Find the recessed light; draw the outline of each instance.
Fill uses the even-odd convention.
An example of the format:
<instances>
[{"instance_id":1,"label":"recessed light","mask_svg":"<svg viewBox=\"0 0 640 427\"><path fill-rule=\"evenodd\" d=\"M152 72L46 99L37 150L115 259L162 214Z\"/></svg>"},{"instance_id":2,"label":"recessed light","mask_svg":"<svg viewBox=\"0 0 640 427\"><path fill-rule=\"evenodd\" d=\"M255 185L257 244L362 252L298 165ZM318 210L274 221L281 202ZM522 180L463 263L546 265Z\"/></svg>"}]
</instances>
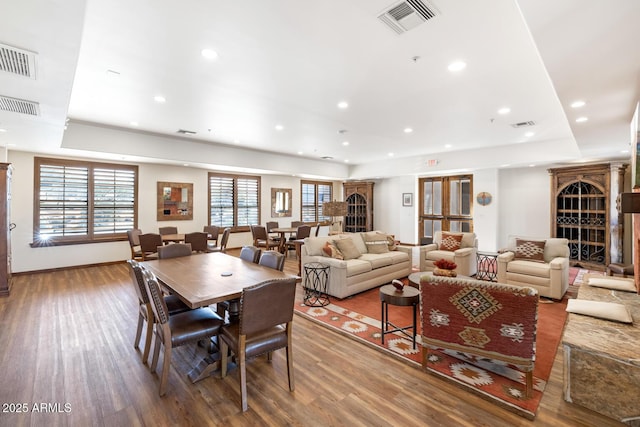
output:
<instances>
[{"instance_id":1,"label":"recessed light","mask_svg":"<svg viewBox=\"0 0 640 427\"><path fill-rule=\"evenodd\" d=\"M139 123L135 121L131 121L130 124L132 126L133 126L137 127L139 124Z\"/></svg>"},{"instance_id":2,"label":"recessed light","mask_svg":"<svg viewBox=\"0 0 640 427\"><path fill-rule=\"evenodd\" d=\"M586 104L585 101L579 100L576 101L571 104L572 109L573 108L578 108L582 107Z\"/></svg>"},{"instance_id":3,"label":"recessed light","mask_svg":"<svg viewBox=\"0 0 640 427\"><path fill-rule=\"evenodd\" d=\"M297 155L298 154L299 155L303 155L303 152L302 151L298 151Z\"/></svg>"},{"instance_id":4,"label":"recessed light","mask_svg":"<svg viewBox=\"0 0 640 427\"><path fill-rule=\"evenodd\" d=\"M535 164L530 164L529 167L535 167Z\"/></svg>"},{"instance_id":5,"label":"recessed light","mask_svg":"<svg viewBox=\"0 0 640 427\"><path fill-rule=\"evenodd\" d=\"M502 167L502 168L510 166L510 164L503 164L499 166Z\"/></svg>"},{"instance_id":6,"label":"recessed light","mask_svg":"<svg viewBox=\"0 0 640 427\"><path fill-rule=\"evenodd\" d=\"M203 49L201 52L202 57L209 60L214 60L218 58L218 53L215 51L211 49Z\"/></svg>"},{"instance_id":7,"label":"recessed light","mask_svg":"<svg viewBox=\"0 0 640 427\"><path fill-rule=\"evenodd\" d=\"M345 101L340 101L337 105L339 109L344 109L348 108L349 104Z\"/></svg>"},{"instance_id":8,"label":"recessed light","mask_svg":"<svg viewBox=\"0 0 640 427\"><path fill-rule=\"evenodd\" d=\"M448 148L452 148L452 144L445 144L445 146L444 147L448 149Z\"/></svg>"},{"instance_id":9,"label":"recessed light","mask_svg":"<svg viewBox=\"0 0 640 427\"><path fill-rule=\"evenodd\" d=\"M284 129L284 126L280 124L277 124L275 127L276 130L281 131Z\"/></svg>"},{"instance_id":10,"label":"recessed light","mask_svg":"<svg viewBox=\"0 0 640 427\"><path fill-rule=\"evenodd\" d=\"M349 141L343 141L342 144L343 146L347 146L349 145Z\"/></svg>"},{"instance_id":11,"label":"recessed light","mask_svg":"<svg viewBox=\"0 0 640 427\"><path fill-rule=\"evenodd\" d=\"M511 111L512 110L508 107L503 107L498 110L498 114L504 115L510 113Z\"/></svg>"},{"instance_id":12,"label":"recessed light","mask_svg":"<svg viewBox=\"0 0 640 427\"><path fill-rule=\"evenodd\" d=\"M8 131L7 130L3 128L0 128L0 133L4 133Z\"/></svg>"},{"instance_id":13,"label":"recessed light","mask_svg":"<svg viewBox=\"0 0 640 427\"><path fill-rule=\"evenodd\" d=\"M408 127L404 129L404 133L412 133L413 131L413 129L409 127Z\"/></svg>"},{"instance_id":14,"label":"recessed light","mask_svg":"<svg viewBox=\"0 0 640 427\"><path fill-rule=\"evenodd\" d=\"M166 98L164 96L158 95L154 97L154 101L156 101L158 103L164 103L166 102Z\"/></svg>"},{"instance_id":15,"label":"recessed light","mask_svg":"<svg viewBox=\"0 0 640 427\"><path fill-rule=\"evenodd\" d=\"M233 142L236 144L240 144L241 141L237 139L236 138Z\"/></svg>"},{"instance_id":16,"label":"recessed light","mask_svg":"<svg viewBox=\"0 0 640 427\"><path fill-rule=\"evenodd\" d=\"M393 157L394 155L395 154L391 152L389 153L388 154L389 157Z\"/></svg>"},{"instance_id":17,"label":"recessed light","mask_svg":"<svg viewBox=\"0 0 640 427\"><path fill-rule=\"evenodd\" d=\"M349 160L347 159L344 160L345 163L349 163Z\"/></svg>"},{"instance_id":18,"label":"recessed light","mask_svg":"<svg viewBox=\"0 0 640 427\"><path fill-rule=\"evenodd\" d=\"M588 118L587 117L580 117L575 120L577 121L575 122L580 123L588 121Z\"/></svg>"},{"instance_id":19,"label":"recessed light","mask_svg":"<svg viewBox=\"0 0 640 427\"><path fill-rule=\"evenodd\" d=\"M531 137L535 135L535 133L533 132L528 132L523 135L526 137Z\"/></svg>"},{"instance_id":20,"label":"recessed light","mask_svg":"<svg viewBox=\"0 0 640 427\"><path fill-rule=\"evenodd\" d=\"M455 61L448 66L448 70L452 72L458 72L466 68L466 63L462 61Z\"/></svg>"},{"instance_id":21,"label":"recessed light","mask_svg":"<svg viewBox=\"0 0 640 427\"><path fill-rule=\"evenodd\" d=\"M187 167L190 165L188 163L184 163L183 166Z\"/></svg>"},{"instance_id":22,"label":"recessed light","mask_svg":"<svg viewBox=\"0 0 640 427\"><path fill-rule=\"evenodd\" d=\"M621 150L620 152L624 154L630 153L629 152L629 150Z\"/></svg>"}]
</instances>

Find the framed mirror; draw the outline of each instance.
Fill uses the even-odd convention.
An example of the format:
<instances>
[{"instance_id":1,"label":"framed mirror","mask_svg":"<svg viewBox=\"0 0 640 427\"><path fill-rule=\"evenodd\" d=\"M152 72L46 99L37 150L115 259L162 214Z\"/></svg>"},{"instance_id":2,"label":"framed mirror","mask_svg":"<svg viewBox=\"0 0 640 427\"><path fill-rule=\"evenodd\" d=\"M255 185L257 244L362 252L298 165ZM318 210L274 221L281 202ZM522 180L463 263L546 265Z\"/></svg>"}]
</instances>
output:
<instances>
[{"instance_id":1,"label":"framed mirror","mask_svg":"<svg viewBox=\"0 0 640 427\"><path fill-rule=\"evenodd\" d=\"M178 220L193 220L193 183L157 182L157 221Z\"/></svg>"},{"instance_id":2,"label":"framed mirror","mask_svg":"<svg viewBox=\"0 0 640 427\"><path fill-rule=\"evenodd\" d=\"M291 217L292 215L291 202L292 204L292 189L280 188L271 188L271 204L272 208L271 217Z\"/></svg>"}]
</instances>

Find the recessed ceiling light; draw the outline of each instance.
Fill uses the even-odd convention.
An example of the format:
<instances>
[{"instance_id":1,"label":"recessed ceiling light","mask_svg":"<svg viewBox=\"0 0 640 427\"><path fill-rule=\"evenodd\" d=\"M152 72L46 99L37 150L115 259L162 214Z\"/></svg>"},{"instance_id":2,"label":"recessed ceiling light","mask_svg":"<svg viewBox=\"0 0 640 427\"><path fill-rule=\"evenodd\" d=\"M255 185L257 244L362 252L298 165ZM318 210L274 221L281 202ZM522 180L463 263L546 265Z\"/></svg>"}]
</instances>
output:
<instances>
[{"instance_id":1,"label":"recessed ceiling light","mask_svg":"<svg viewBox=\"0 0 640 427\"><path fill-rule=\"evenodd\" d=\"M587 117L580 117L575 120L577 121L575 122L580 123L588 121L588 118Z\"/></svg>"},{"instance_id":2,"label":"recessed ceiling light","mask_svg":"<svg viewBox=\"0 0 640 427\"><path fill-rule=\"evenodd\" d=\"M448 66L448 70L452 72L458 72L466 68L466 63L462 61L455 61Z\"/></svg>"},{"instance_id":3,"label":"recessed ceiling light","mask_svg":"<svg viewBox=\"0 0 640 427\"><path fill-rule=\"evenodd\" d=\"M388 154L389 157L393 157L394 155L395 154L391 152L389 153Z\"/></svg>"},{"instance_id":4,"label":"recessed ceiling light","mask_svg":"<svg viewBox=\"0 0 640 427\"><path fill-rule=\"evenodd\" d=\"M347 146L349 145L349 141L343 141L342 144L343 146Z\"/></svg>"},{"instance_id":5,"label":"recessed ceiling light","mask_svg":"<svg viewBox=\"0 0 640 427\"><path fill-rule=\"evenodd\" d=\"M571 105L572 108L578 108L582 107L586 104L585 101L579 100L574 102Z\"/></svg>"},{"instance_id":6,"label":"recessed ceiling light","mask_svg":"<svg viewBox=\"0 0 640 427\"><path fill-rule=\"evenodd\" d=\"M621 150L620 152L624 154L630 153L629 152L629 150Z\"/></svg>"},{"instance_id":7,"label":"recessed ceiling light","mask_svg":"<svg viewBox=\"0 0 640 427\"><path fill-rule=\"evenodd\" d=\"M504 115L510 113L511 111L512 110L508 107L503 107L498 110L498 114Z\"/></svg>"},{"instance_id":8,"label":"recessed ceiling light","mask_svg":"<svg viewBox=\"0 0 640 427\"><path fill-rule=\"evenodd\" d=\"M299 155L303 155L303 152L302 151L298 151L297 155L298 154Z\"/></svg>"},{"instance_id":9,"label":"recessed ceiling light","mask_svg":"<svg viewBox=\"0 0 640 427\"><path fill-rule=\"evenodd\" d=\"M236 144L239 144L241 141L237 139L236 138L233 142Z\"/></svg>"},{"instance_id":10,"label":"recessed ceiling light","mask_svg":"<svg viewBox=\"0 0 640 427\"><path fill-rule=\"evenodd\" d=\"M409 127L408 127L404 129L404 133L412 133L413 131L413 129Z\"/></svg>"},{"instance_id":11,"label":"recessed ceiling light","mask_svg":"<svg viewBox=\"0 0 640 427\"><path fill-rule=\"evenodd\" d=\"M533 132L528 132L523 135L526 137L531 137L535 135L535 133Z\"/></svg>"},{"instance_id":12,"label":"recessed ceiling light","mask_svg":"<svg viewBox=\"0 0 640 427\"><path fill-rule=\"evenodd\" d=\"M209 60L214 60L218 58L218 56L217 52L211 49L203 49L201 52L202 57Z\"/></svg>"},{"instance_id":13,"label":"recessed ceiling light","mask_svg":"<svg viewBox=\"0 0 640 427\"><path fill-rule=\"evenodd\" d=\"M452 148L452 144L445 144L445 146L443 147L448 148Z\"/></svg>"},{"instance_id":14,"label":"recessed ceiling light","mask_svg":"<svg viewBox=\"0 0 640 427\"><path fill-rule=\"evenodd\" d=\"M138 122L134 121L130 121L130 125L132 126L136 126L137 127L139 125Z\"/></svg>"},{"instance_id":15,"label":"recessed ceiling light","mask_svg":"<svg viewBox=\"0 0 640 427\"><path fill-rule=\"evenodd\" d=\"M349 104L345 101L340 101L337 105L339 109L344 109L348 108Z\"/></svg>"},{"instance_id":16,"label":"recessed ceiling light","mask_svg":"<svg viewBox=\"0 0 640 427\"><path fill-rule=\"evenodd\" d=\"M535 164L530 164L529 167L535 167Z\"/></svg>"},{"instance_id":17,"label":"recessed ceiling light","mask_svg":"<svg viewBox=\"0 0 640 427\"><path fill-rule=\"evenodd\" d=\"M154 97L154 101L156 101L158 103L164 103L166 102L166 98L164 96L158 95Z\"/></svg>"},{"instance_id":18,"label":"recessed ceiling light","mask_svg":"<svg viewBox=\"0 0 640 427\"><path fill-rule=\"evenodd\" d=\"M183 166L187 167L190 165L188 163L184 163Z\"/></svg>"},{"instance_id":19,"label":"recessed ceiling light","mask_svg":"<svg viewBox=\"0 0 640 427\"><path fill-rule=\"evenodd\" d=\"M344 160L345 163L349 163L349 160L347 159Z\"/></svg>"},{"instance_id":20,"label":"recessed ceiling light","mask_svg":"<svg viewBox=\"0 0 640 427\"><path fill-rule=\"evenodd\" d=\"M0 133L8 132L7 131L7 130L3 128L0 128Z\"/></svg>"},{"instance_id":21,"label":"recessed ceiling light","mask_svg":"<svg viewBox=\"0 0 640 427\"><path fill-rule=\"evenodd\" d=\"M284 129L284 126L280 124L277 124L275 127L276 130L281 131Z\"/></svg>"},{"instance_id":22,"label":"recessed ceiling light","mask_svg":"<svg viewBox=\"0 0 640 427\"><path fill-rule=\"evenodd\" d=\"M504 164L500 165L500 167L507 167L511 165L509 164Z\"/></svg>"}]
</instances>

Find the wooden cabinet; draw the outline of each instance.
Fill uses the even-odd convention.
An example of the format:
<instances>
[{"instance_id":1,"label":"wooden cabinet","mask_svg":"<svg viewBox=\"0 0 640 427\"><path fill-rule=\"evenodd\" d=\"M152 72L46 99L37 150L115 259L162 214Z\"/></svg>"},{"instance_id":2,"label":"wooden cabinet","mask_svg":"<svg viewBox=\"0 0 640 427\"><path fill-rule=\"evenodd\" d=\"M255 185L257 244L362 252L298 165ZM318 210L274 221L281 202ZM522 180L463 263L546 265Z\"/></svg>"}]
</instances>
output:
<instances>
[{"instance_id":1,"label":"wooden cabinet","mask_svg":"<svg viewBox=\"0 0 640 427\"><path fill-rule=\"evenodd\" d=\"M349 232L363 232L373 230L373 182L348 182L343 184L344 196L347 203L347 214L345 218L345 224L344 231Z\"/></svg>"},{"instance_id":2,"label":"wooden cabinet","mask_svg":"<svg viewBox=\"0 0 640 427\"><path fill-rule=\"evenodd\" d=\"M11 178L12 168L10 164L6 163L0 163L0 197L2 197L2 203L0 203L0 221L2 221L0 228L0 296L9 296L11 285L11 245L10 230L12 225L10 221L11 191Z\"/></svg>"},{"instance_id":3,"label":"wooden cabinet","mask_svg":"<svg viewBox=\"0 0 640 427\"><path fill-rule=\"evenodd\" d=\"M624 175L626 164L616 162L611 163L587 165L575 167L548 169L551 176L551 236L556 237L567 238L569 242L571 264L594 269L602 269L612 262L622 262L623 254L623 217L616 207L616 198L623 191Z\"/></svg>"}]
</instances>

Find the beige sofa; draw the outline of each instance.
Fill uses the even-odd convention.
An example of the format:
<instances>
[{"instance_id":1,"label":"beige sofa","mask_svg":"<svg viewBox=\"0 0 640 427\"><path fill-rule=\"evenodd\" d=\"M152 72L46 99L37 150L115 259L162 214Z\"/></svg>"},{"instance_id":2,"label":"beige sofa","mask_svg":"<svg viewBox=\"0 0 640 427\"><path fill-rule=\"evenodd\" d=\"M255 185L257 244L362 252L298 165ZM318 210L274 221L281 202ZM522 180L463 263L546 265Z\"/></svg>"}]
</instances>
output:
<instances>
[{"instance_id":1,"label":"beige sofa","mask_svg":"<svg viewBox=\"0 0 640 427\"><path fill-rule=\"evenodd\" d=\"M538 290L540 296L560 300L568 289L569 281L569 254L568 239L562 238L540 238L516 236L510 236L506 251L497 257L497 282L520 286L529 286ZM544 243L541 260L529 260L515 255L524 252L516 246L517 238L521 243L520 248L523 242L540 241Z\"/></svg>"},{"instance_id":2,"label":"beige sofa","mask_svg":"<svg viewBox=\"0 0 640 427\"><path fill-rule=\"evenodd\" d=\"M389 238L386 233L373 231L364 233L354 233L317 237L307 237L301 248L301 262L303 267L301 273L303 286L306 279L303 265L313 262L318 262L329 266L329 278L327 286L327 293L334 297L343 298L407 276L412 272L411 258L412 248L393 244L393 237ZM342 252L343 259L339 259L340 255L333 252L327 246L328 241L333 248L350 247L351 250ZM344 239L349 239L351 243L340 241Z\"/></svg>"},{"instance_id":3,"label":"beige sofa","mask_svg":"<svg viewBox=\"0 0 640 427\"><path fill-rule=\"evenodd\" d=\"M455 262L457 266L456 270L459 275L468 276L472 276L476 274L477 270L477 250L478 242L475 233L467 232L444 232L453 235L462 236L460 243L460 248L452 251L442 249L442 231L435 231L434 236L433 243L420 247L420 271L432 271L435 267L434 263L441 259L445 259L449 261Z\"/></svg>"}]
</instances>

